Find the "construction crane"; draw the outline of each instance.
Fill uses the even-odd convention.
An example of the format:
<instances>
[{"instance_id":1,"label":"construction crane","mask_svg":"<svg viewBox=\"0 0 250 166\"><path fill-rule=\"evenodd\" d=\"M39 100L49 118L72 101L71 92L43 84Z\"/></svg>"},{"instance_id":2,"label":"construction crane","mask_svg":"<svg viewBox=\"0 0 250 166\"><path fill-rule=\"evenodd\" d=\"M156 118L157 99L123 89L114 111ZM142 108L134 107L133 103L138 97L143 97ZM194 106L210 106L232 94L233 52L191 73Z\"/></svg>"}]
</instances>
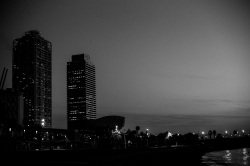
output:
<instances>
[{"instance_id":1,"label":"construction crane","mask_svg":"<svg viewBox=\"0 0 250 166\"><path fill-rule=\"evenodd\" d=\"M0 83L0 90L3 90L6 78L8 70L8 69L4 67L1 78Z\"/></svg>"}]
</instances>

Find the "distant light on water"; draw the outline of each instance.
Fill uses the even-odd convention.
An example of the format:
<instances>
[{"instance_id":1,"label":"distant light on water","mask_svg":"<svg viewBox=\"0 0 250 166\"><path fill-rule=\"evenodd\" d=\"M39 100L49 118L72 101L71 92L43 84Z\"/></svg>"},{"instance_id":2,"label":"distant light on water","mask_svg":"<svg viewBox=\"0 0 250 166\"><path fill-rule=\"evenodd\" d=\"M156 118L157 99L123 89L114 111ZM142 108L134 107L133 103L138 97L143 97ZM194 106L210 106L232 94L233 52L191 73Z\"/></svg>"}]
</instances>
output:
<instances>
[{"instance_id":1,"label":"distant light on water","mask_svg":"<svg viewBox=\"0 0 250 166\"><path fill-rule=\"evenodd\" d=\"M205 154L202 158L202 164L207 165L228 165L226 164L235 165L248 166L250 163L250 148L241 148L243 149L226 150L222 151L210 152Z\"/></svg>"},{"instance_id":2,"label":"distant light on water","mask_svg":"<svg viewBox=\"0 0 250 166\"><path fill-rule=\"evenodd\" d=\"M250 164L249 157L250 157L249 154L250 153L248 148L248 151L245 147L243 150L243 155L242 160L243 158L243 163L241 164L246 165Z\"/></svg>"},{"instance_id":3,"label":"distant light on water","mask_svg":"<svg viewBox=\"0 0 250 166\"><path fill-rule=\"evenodd\" d=\"M222 157L226 160L226 163L231 163L232 158L231 160L231 154L230 150L226 150L226 154Z\"/></svg>"}]
</instances>

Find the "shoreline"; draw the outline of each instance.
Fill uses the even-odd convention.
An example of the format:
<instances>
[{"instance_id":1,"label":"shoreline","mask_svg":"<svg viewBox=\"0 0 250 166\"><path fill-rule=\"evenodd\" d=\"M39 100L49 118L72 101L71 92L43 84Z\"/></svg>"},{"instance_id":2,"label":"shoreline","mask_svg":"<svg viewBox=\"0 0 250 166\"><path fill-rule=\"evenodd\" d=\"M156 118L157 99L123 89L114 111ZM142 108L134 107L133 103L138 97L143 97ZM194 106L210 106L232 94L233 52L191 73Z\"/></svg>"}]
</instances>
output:
<instances>
[{"instance_id":1,"label":"shoreline","mask_svg":"<svg viewBox=\"0 0 250 166\"><path fill-rule=\"evenodd\" d=\"M51 150L29 151L2 151L3 162L13 164L37 165L35 166L44 165L83 165L90 166L94 165L113 166L142 165L149 165L163 163L174 163L174 165L200 165L201 163L202 156L209 152L250 147L250 138L237 140L233 139L215 140L208 140L203 144L183 146L178 146L155 148L127 149L97 149L75 150Z\"/></svg>"},{"instance_id":2,"label":"shoreline","mask_svg":"<svg viewBox=\"0 0 250 166\"><path fill-rule=\"evenodd\" d=\"M121 166L125 166L129 165L133 166L138 165L147 165L158 164L163 162L169 163L173 163L176 165L185 165L189 164L196 165L200 165L202 156L208 151L204 151L204 147L180 147L176 148L169 148L145 149L113 150L64 150L42 151L32 151L6 152L5 155L10 159L4 158L5 162L12 164L17 164L34 165L38 166L43 165L84 165L89 166L96 165L100 165L107 166L105 165L114 166L118 165Z\"/></svg>"}]
</instances>

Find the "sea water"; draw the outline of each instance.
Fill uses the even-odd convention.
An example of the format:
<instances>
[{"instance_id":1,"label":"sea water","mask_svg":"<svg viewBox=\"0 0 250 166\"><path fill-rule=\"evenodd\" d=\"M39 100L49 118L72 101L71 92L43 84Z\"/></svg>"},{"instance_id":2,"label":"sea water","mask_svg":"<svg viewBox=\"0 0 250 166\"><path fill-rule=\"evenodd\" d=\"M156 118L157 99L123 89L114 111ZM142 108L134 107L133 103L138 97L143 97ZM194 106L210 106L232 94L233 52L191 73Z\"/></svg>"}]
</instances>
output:
<instances>
[{"instance_id":1,"label":"sea water","mask_svg":"<svg viewBox=\"0 0 250 166\"><path fill-rule=\"evenodd\" d=\"M250 148L243 148L239 149L227 150L212 152L207 153L203 156L202 157L202 165L205 166L250 166Z\"/></svg>"}]
</instances>

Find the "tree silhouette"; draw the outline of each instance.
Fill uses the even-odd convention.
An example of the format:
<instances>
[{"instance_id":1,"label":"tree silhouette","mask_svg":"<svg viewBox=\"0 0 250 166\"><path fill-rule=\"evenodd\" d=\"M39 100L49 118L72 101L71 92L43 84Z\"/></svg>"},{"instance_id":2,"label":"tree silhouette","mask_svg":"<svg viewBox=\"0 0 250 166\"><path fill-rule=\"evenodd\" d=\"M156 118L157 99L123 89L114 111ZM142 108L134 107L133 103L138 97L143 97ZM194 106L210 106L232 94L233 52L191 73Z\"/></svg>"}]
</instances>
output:
<instances>
[{"instance_id":1,"label":"tree silhouette","mask_svg":"<svg viewBox=\"0 0 250 166\"><path fill-rule=\"evenodd\" d=\"M234 136L237 136L238 132L239 131L235 130L233 132Z\"/></svg>"},{"instance_id":2,"label":"tree silhouette","mask_svg":"<svg viewBox=\"0 0 250 166\"><path fill-rule=\"evenodd\" d=\"M211 140L212 133L214 133L210 130L209 129L208 134Z\"/></svg>"},{"instance_id":3,"label":"tree silhouette","mask_svg":"<svg viewBox=\"0 0 250 166\"><path fill-rule=\"evenodd\" d=\"M165 145L165 134L164 133L160 133L157 135L158 143L159 148L160 147Z\"/></svg>"},{"instance_id":4,"label":"tree silhouette","mask_svg":"<svg viewBox=\"0 0 250 166\"><path fill-rule=\"evenodd\" d=\"M138 145L139 140L138 135L140 128L139 126L136 126L136 139L135 137L136 143L136 147L137 149Z\"/></svg>"},{"instance_id":5,"label":"tree silhouette","mask_svg":"<svg viewBox=\"0 0 250 166\"><path fill-rule=\"evenodd\" d=\"M137 135L139 133L140 127L138 126L136 126Z\"/></svg>"},{"instance_id":6,"label":"tree silhouette","mask_svg":"<svg viewBox=\"0 0 250 166\"><path fill-rule=\"evenodd\" d=\"M214 140L215 138L217 133L216 130L213 130Z\"/></svg>"}]
</instances>

